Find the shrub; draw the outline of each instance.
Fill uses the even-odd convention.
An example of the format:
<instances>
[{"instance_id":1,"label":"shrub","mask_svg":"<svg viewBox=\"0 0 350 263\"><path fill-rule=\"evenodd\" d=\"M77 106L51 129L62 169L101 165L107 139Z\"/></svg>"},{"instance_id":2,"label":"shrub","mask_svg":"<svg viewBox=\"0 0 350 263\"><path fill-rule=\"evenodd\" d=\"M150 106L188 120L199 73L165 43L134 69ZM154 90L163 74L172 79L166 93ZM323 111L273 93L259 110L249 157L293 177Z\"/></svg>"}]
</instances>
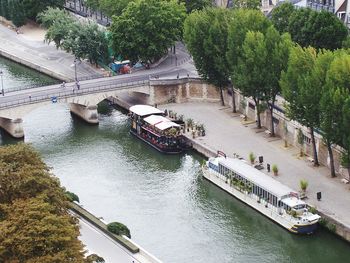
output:
<instances>
[{"instance_id":1,"label":"shrub","mask_svg":"<svg viewBox=\"0 0 350 263\"><path fill-rule=\"evenodd\" d=\"M75 201L79 203L79 198L75 193L68 191L66 191L65 194L69 201L71 202Z\"/></svg>"},{"instance_id":2,"label":"shrub","mask_svg":"<svg viewBox=\"0 0 350 263\"><path fill-rule=\"evenodd\" d=\"M249 155L249 159L252 165L255 161L256 157L253 152L250 152Z\"/></svg>"},{"instance_id":3,"label":"shrub","mask_svg":"<svg viewBox=\"0 0 350 263\"><path fill-rule=\"evenodd\" d=\"M128 237L129 238L131 238L130 231L124 224L117 222L113 222L107 225L107 227L108 231L117 235L124 235Z\"/></svg>"},{"instance_id":4,"label":"shrub","mask_svg":"<svg viewBox=\"0 0 350 263\"><path fill-rule=\"evenodd\" d=\"M279 174L278 173L278 166L275 164L272 165L272 170L275 175Z\"/></svg>"},{"instance_id":5,"label":"shrub","mask_svg":"<svg viewBox=\"0 0 350 263\"><path fill-rule=\"evenodd\" d=\"M306 191L306 190L308 186L308 181L303 179L301 180L300 181L300 187L302 191Z\"/></svg>"}]
</instances>

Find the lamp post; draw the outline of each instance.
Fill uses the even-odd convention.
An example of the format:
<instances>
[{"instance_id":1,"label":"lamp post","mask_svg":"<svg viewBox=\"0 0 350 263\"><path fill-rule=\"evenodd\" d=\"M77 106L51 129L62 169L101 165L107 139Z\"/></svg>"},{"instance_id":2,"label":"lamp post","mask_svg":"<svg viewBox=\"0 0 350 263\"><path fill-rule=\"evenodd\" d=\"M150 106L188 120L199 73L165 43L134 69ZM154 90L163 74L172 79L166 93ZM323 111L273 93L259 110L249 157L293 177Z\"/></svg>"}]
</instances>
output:
<instances>
[{"instance_id":1,"label":"lamp post","mask_svg":"<svg viewBox=\"0 0 350 263\"><path fill-rule=\"evenodd\" d=\"M75 76L75 82L77 82L77 59L75 56L74 62Z\"/></svg>"},{"instance_id":2,"label":"lamp post","mask_svg":"<svg viewBox=\"0 0 350 263\"><path fill-rule=\"evenodd\" d=\"M4 96L4 92L3 81L3 72L4 71L0 70L1 82L1 90L2 96Z\"/></svg>"}]
</instances>

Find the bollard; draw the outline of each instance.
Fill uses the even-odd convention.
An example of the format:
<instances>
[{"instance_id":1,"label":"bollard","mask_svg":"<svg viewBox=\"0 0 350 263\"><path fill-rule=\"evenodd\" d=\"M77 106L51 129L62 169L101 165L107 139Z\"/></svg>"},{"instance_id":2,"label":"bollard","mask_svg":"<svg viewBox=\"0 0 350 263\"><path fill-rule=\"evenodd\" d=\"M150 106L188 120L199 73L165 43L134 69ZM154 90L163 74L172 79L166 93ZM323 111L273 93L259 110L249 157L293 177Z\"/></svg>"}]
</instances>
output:
<instances>
[{"instance_id":1,"label":"bollard","mask_svg":"<svg viewBox=\"0 0 350 263\"><path fill-rule=\"evenodd\" d=\"M321 199L321 195L322 197L321 192L317 192L317 200L320 201Z\"/></svg>"}]
</instances>

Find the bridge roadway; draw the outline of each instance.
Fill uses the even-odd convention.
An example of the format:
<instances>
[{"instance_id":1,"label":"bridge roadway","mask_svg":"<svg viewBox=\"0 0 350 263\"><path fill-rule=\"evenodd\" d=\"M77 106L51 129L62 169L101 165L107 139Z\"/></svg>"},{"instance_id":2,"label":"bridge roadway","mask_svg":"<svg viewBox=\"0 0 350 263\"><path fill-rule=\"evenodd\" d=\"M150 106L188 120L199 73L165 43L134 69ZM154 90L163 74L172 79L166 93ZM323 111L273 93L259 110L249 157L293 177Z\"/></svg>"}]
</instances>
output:
<instances>
[{"instance_id":1,"label":"bridge roadway","mask_svg":"<svg viewBox=\"0 0 350 263\"><path fill-rule=\"evenodd\" d=\"M0 96L0 109L4 109L21 105L26 104L36 103L40 101L50 100L54 96L60 99L69 96L78 96L85 93L101 92L101 90L141 84L148 84L148 81L156 76L160 79L165 78L169 78L176 79L178 74L180 78L188 75L193 76L193 75L189 70L182 68L176 68L168 69L159 70L161 69L139 71L132 74L115 76L115 77L100 78L89 80L79 82L80 86L78 91L74 82L66 83L63 89L62 84L46 86L21 90L21 89L5 92L5 96Z\"/></svg>"}]
</instances>

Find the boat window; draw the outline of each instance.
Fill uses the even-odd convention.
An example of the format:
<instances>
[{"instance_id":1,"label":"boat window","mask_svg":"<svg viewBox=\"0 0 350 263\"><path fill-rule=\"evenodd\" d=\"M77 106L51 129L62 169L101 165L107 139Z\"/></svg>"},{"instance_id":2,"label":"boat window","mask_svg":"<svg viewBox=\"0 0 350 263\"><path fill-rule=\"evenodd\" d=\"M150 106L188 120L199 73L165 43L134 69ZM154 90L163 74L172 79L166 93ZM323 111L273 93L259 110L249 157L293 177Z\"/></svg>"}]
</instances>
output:
<instances>
[{"instance_id":1,"label":"boat window","mask_svg":"<svg viewBox=\"0 0 350 263\"><path fill-rule=\"evenodd\" d=\"M304 209L305 208L305 204L300 204L293 207L296 211L297 210Z\"/></svg>"}]
</instances>

